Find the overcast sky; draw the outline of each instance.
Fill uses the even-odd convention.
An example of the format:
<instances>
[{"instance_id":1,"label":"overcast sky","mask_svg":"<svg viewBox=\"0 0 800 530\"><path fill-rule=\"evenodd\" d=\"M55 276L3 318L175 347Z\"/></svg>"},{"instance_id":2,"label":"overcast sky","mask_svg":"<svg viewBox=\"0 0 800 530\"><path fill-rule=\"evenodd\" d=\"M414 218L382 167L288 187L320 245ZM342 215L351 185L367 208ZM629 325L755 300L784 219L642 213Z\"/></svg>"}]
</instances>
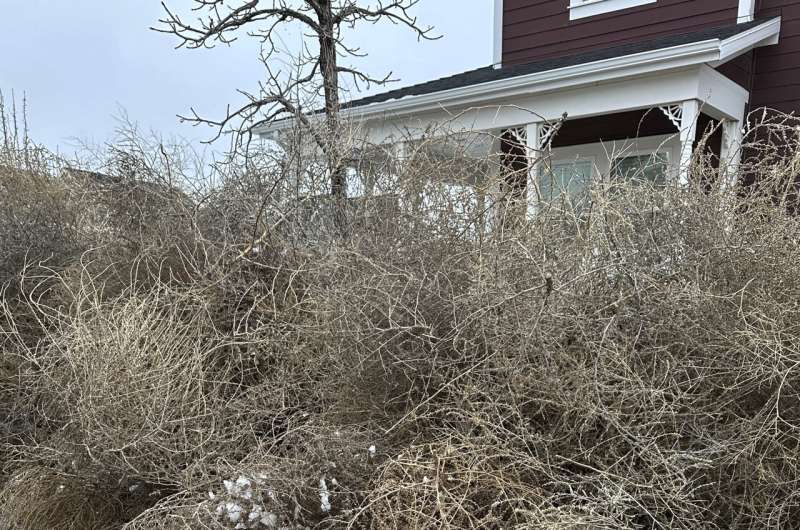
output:
<instances>
[{"instance_id":1,"label":"overcast sky","mask_svg":"<svg viewBox=\"0 0 800 530\"><path fill-rule=\"evenodd\" d=\"M263 72L257 58L257 46L245 43L212 50L174 50L175 38L148 30L162 14L159 0L3 0L3 29L0 33L0 87L8 103L13 89L19 101L23 92L28 96L30 130L35 140L68 155L75 151L75 138L99 144L112 137L121 108L144 129L152 129L168 136L179 136L195 141L209 138L209 131L179 124L176 115L193 107L211 117L219 117L227 103L237 103L235 88L253 89ZM391 70L400 81L395 88L492 63L492 0L423 0L415 12L421 22L435 26L442 40L418 43L411 33L386 23L375 26L361 26L351 41L370 54L359 65L378 76ZM189 0L168 0L168 5L185 14Z\"/></svg>"}]
</instances>

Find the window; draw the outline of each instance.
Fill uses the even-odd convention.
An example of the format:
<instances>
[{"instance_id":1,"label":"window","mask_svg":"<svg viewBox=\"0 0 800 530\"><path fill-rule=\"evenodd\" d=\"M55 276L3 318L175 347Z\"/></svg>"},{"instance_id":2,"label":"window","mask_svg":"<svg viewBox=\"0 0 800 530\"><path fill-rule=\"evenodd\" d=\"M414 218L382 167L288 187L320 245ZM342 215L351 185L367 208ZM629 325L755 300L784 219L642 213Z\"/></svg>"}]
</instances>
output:
<instances>
[{"instance_id":1,"label":"window","mask_svg":"<svg viewBox=\"0 0 800 530\"><path fill-rule=\"evenodd\" d=\"M611 170L611 175L613 179L622 179L631 180L638 183L647 183L660 186L666 184L669 164L668 161L668 153L660 151L655 153L633 155L617 158L613 160Z\"/></svg>"},{"instance_id":2,"label":"window","mask_svg":"<svg viewBox=\"0 0 800 530\"><path fill-rule=\"evenodd\" d=\"M602 14L643 5L655 3L658 0L570 0L569 11L570 9L570 20L574 20Z\"/></svg>"},{"instance_id":3,"label":"window","mask_svg":"<svg viewBox=\"0 0 800 530\"><path fill-rule=\"evenodd\" d=\"M548 167L543 167L540 171L538 184L540 197L543 202L550 203L561 200L567 200L574 205L578 205L586 199L591 182L593 163L589 160L574 160L570 161L559 161L551 163Z\"/></svg>"}]
</instances>

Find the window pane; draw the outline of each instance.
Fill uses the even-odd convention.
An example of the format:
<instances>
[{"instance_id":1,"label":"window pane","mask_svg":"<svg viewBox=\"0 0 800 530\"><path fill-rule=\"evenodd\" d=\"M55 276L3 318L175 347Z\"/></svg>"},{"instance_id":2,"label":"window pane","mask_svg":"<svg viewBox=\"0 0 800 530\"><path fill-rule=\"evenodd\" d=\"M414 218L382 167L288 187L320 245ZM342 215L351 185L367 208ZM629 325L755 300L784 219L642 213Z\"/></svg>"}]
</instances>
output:
<instances>
[{"instance_id":1,"label":"window pane","mask_svg":"<svg viewBox=\"0 0 800 530\"><path fill-rule=\"evenodd\" d=\"M539 186L542 200L548 202L564 197L568 197L572 201L580 200L586 194L591 180L592 170L592 163L588 161L553 163L549 168L545 167L540 171Z\"/></svg>"},{"instance_id":2,"label":"window pane","mask_svg":"<svg viewBox=\"0 0 800 530\"><path fill-rule=\"evenodd\" d=\"M644 155L639 155L620 158L614 160L612 170L612 178L622 178L640 182L648 182L653 184L662 185L666 183L668 164L667 154L662 152Z\"/></svg>"}]
</instances>

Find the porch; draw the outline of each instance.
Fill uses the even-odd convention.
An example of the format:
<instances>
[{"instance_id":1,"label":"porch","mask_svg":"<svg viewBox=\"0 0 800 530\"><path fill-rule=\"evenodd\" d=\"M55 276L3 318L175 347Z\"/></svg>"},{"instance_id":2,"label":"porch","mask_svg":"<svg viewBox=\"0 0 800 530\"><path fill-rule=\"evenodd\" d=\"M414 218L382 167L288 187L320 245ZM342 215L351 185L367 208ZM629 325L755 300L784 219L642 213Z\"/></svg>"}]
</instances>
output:
<instances>
[{"instance_id":1,"label":"porch","mask_svg":"<svg viewBox=\"0 0 800 530\"><path fill-rule=\"evenodd\" d=\"M782 20L776 18L656 39L646 42L523 65L498 68L489 67L349 102L342 111L360 141L394 155L401 163L410 153L409 144L436 136L483 136L493 141L476 142L476 158L500 154L504 164L516 175L510 185L529 200L542 198L542 174L551 177L551 194L555 186L577 189L594 178L636 175L658 182L686 185L691 181L691 164L698 142L709 129L715 131L706 147L729 185L737 174L749 92L735 81L734 60L757 48L777 43ZM267 138L293 126L290 119L264 126L258 132Z\"/></svg>"},{"instance_id":2,"label":"porch","mask_svg":"<svg viewBox=\"0 0 800 530\"><path fill-rule=\"evenodd\" d=\"M745 110L750 95L746 90L706 64L662 73L636 76L608 82L597 82L574 88L546 90L507 98L502 102L487 100L484 105L455 110L443 106L430 111L362 120L361 131L369 144L389 146L400 160L409 152L408 144L434 136L483 135L493 141L483 141L485 152L474 151L476 158L502 153L504 162L512 171L527 168L529 175L528 189L535 189L543 171L588 180L616 175L635 165L648 174L651 180L688 184L691 178L691 161L697 145L707 132L712 132L706 150L715 157L723 175L733 178L739 163Z\"/></svg>"}]
</instances>

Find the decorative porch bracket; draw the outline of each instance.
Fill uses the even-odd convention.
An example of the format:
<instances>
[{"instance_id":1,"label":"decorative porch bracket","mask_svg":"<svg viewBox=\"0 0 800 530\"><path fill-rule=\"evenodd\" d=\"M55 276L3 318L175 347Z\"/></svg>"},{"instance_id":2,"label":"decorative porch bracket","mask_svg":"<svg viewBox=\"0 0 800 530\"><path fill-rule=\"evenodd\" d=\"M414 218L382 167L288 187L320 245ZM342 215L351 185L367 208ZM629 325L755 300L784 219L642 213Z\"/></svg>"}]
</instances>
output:
<instances>
[{"instance_id":1,"label":"decorative porch bracket","mask_svg":"<svg viewBox=\"0 0 800 530\"><path fill-rule=\"evenodd\" d=\"M548 150L551 148L552 142L561 124L555 124L548 122L543 122L538 124L538 149L540 150L544 149Z\"/></svg>"},{"instance_id":2,"label":"decorative porch bracket","mask_svg":"<svg viewBox=\"0 0 800 530\"><path fill-rule=\"evenodd\" d=\"M683 109L681 105L669 105L665 106L660 106L659 108L677 129L681 128L682 117Z\"/></svg>"}]
</instances>

